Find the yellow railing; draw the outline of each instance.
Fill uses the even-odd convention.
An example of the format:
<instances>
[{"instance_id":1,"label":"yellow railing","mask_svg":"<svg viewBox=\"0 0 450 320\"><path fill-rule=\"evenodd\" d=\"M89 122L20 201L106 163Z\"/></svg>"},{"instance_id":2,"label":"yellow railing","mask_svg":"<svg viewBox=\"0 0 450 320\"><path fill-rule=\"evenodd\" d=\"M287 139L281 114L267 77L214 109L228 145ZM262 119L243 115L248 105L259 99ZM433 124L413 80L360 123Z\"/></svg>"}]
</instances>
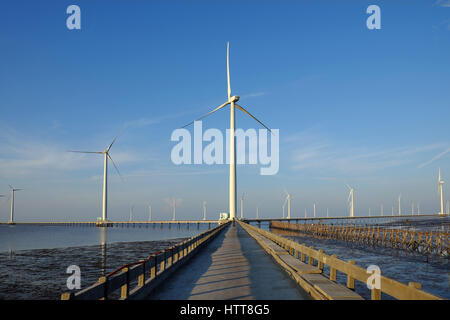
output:
<instances>
[{"instance_id":1,"label":"yellow railing","mask_svg":"<svg viewBox=\"0 0 450 320\"><path fill-rule=\"evenodd\" d=\"M104 300L120 289L120 299L124 300L138 296L144 292L147 294L172 272L186 261L202 247L214 237L230 223L227 222L193 237L174 246L150 256L146 259L137 262L124 265L113 271L105 277L100 277L96 283L88 287L77 292L67 292L62 294L61 300ZM137 284L132 288L133 283Z\"/></svg>"},{"instance_id":2,"label":"yellow railing","mask_svg":"<svg viewBox=\"0 0 450 320\"><path fill-rule=\"evenodd\" d=\"M356 265L355 261L351 260L347 262L342 260L338 259L337 255L326 255L323 250L315 250L313 246L308 247L304 244L300 244L294 241L275 234L271 232L255 227L245 223L241 224L246 227L271 240L283 248L291 254L303 262L307 261L308 264L317 266L323 273L324 266L328 266L330 271L329 280L336 281L338 272L344 273L347 277L346 286L351 289L355 290L355 280L359 281L366 284L368 279L372 274L367 273L366 269L360 267ZM396 299L403 300L441 300L442 298L421 290L421 284L417 282L410 282L406 285L402 283L386 277L380 274L380 285L379 289L375 288L371 289L371 296L372 300L380 300L382 292Z\"/></svg>"},{"instance_id":3,"label":"yellow railing","mask_svg":"<svg viewBox=\"0 0 450 320\"><path fill-rule=\"evenodd\" d=\"M341 226L326 224L303 224L280 222L274 221L269 224L273 228L299 232L317 237L331 238L351 242L366 243L364 244L390 247L427 254L434 254L442 256L450 256L450 247L449 232L441 231L420 231L407 228L403 229L382 227L378 226L361 226L353 225Z\"/></svg>"}]
</instances>

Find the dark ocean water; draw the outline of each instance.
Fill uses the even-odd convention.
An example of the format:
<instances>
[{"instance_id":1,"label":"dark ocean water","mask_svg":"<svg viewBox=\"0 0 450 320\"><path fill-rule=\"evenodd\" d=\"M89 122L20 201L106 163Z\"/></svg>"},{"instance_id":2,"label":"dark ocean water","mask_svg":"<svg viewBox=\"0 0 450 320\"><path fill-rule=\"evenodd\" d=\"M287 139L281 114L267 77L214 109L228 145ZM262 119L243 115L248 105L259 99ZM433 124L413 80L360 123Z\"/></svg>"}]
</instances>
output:
<instances>
[{"instance_id":1,"label":"dark ocean water","mask_svg":"<svg viewBox=\"0 0 450 320\"><path fill-rule=\"evenodd\" d=\"M69 291L66 285L67 279L71 274L66 273L67 267L74 265L79 266L81 273L81 289L89 286L106 274L127 263L138 261L147 257L151 254L167 248L192 236L207 230L207 225L198 227L191 225L189 229L185 226L168 228L152 227L120 227L108 228L18 225L12 226L0 225L0 267L2 271L0 275L0 299L60 299L61 293Z\"/></svg>"}]
</instances>

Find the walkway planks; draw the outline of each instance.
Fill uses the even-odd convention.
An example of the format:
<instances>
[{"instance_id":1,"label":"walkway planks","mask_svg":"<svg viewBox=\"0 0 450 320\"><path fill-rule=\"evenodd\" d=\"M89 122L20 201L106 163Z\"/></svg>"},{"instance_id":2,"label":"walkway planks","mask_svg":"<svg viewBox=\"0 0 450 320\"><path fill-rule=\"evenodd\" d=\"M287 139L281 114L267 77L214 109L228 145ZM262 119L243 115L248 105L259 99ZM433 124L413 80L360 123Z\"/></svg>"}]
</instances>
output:
<instances>
[{"instance_id":1,"label":"walkway planks","mask_svg":"<svg viewBox=\"0 0 450 320\"><path fill-rule=\"evenodd\" d=\"M273 260L249 234L237 224L232 225L206 247L192 260L169 279L148 298L169 300L174 299L208 300L253 299L270 300L297 300L312 299L309 295L296 284Z\"/></svg>"}]
</instances>

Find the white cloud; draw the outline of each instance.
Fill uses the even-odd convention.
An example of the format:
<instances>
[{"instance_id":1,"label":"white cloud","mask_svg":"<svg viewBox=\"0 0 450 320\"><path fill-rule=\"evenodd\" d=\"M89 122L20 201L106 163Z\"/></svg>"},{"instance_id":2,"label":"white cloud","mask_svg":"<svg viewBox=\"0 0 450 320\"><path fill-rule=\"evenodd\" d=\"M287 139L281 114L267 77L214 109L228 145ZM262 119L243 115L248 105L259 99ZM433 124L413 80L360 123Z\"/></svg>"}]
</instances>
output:
<instances>
[{"instance_id":1,"label":"white cloud","mask_svg":"<svg viewBox=\"0 0 450 320\"><path fill-rule=\"evenodd\" d=\"M441 158L450 152L450 148L447 148L447 149L437 155L428 161L425 162L420 164L418 167L418 168L422 168Z\"/></svg>"},{"instance_id":2,"label":"white cloud","mask_svg":"<svg viewBox=\"0 0 450 320\"><path fill-rule=\"evenodd\" d=\"M318 134L315 134L314 130L306 130L306 131L295 134L285 139L291 149L291 166L294 171L311 169L332 171L336 173L351 174L372 173L380 170L408 165L414 165L420 159L430 152L447 147L448 149L448 144L439 143L427 145L383 148L382 146L375 147L357 146L351 146L334 143L329 139ZM429 161L422 165L426 165L450 152L450 148Z\"/></svg>"},{"instance_id":3,"label":"white cloud","mask_svg":"<svg viewBox=\"0 0 450 320\"><path fill-rule=\"evenodd\" d=\"M438 0L433 4L441 7L450 7L450 0Z\"/></svg>"}]
</instances>

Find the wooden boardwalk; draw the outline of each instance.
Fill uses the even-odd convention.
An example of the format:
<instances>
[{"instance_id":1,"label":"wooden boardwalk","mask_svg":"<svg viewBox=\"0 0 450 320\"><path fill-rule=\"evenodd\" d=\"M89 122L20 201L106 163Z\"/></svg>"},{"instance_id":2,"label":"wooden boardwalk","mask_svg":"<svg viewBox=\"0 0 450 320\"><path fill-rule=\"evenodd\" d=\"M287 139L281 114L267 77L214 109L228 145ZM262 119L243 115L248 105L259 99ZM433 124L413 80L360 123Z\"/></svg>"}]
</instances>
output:
<instances>
[{"instance_id":1,"label":"wooden boardwalk","mask_svg":"<svg viewBox=\"0 0 450 320\"><path fill-rule=\"evenodd\" d=\"M178 299L204 300L259 299L265 300L272 299L290 300L294 299L298 300L311 299L309 295L302 289L286 274L248 233L237 224L231 226L216 238L190 262L164 283L164 285L147 298L152 299L161 299L165 300Z\"/></svg>"}]
</instances>

